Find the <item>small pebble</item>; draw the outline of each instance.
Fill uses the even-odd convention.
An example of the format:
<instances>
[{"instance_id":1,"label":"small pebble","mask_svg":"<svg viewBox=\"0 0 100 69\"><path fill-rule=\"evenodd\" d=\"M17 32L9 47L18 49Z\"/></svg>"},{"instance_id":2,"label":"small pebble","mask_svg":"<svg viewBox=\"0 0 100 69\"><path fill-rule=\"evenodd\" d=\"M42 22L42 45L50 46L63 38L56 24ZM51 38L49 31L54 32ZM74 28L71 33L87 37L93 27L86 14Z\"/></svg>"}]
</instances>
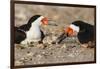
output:
<instances>
[{"instance_id":1,"label":"small pebble","mask_svg":"<svg viewBox=\"0 0 100 69\"><path fill-rule=\"evenodd\" d=\"M20 61L15 61L15 65L24 65L24 63Z\"/></svg>"},{"instance_id":2,"label":"small pebble","mask_svg":"<svg viewBox=\"0 0 100 69\"><path fill-rule=\"evenodd\" d=\"M63 44L61 48L66 48L66 44Z\"/></svg>"},{"instance_id":3,"label":"small pebble","mask_svg":"<svg viewBox=\"0 0 100 69\"><path fill-rule=\"evenodd\" d=\"M33 53L31 52L27 52L27 55L25 56L29 57L33 56Z\"/></svg>"},{"instance_id":4,"label":"small pebble","mask_svg":"<svg viewBox=\"0 0 100 69\"><path fill-rule=\"evenodd\" d=\"M37 47L43 49L45 49L46 45L42 44L38 44Z\"/></svg>"},{"instance_id":5,"label":"small pebble","mask_svg":"<svg viewBox=\"0 0 100 69\"><path fill-rule=\"evenodd\" d=\"M70 57L74 57L74 55L72 54L67 55Z\"/></svg>"},{"instance_id":6,"label":"small pebble","mask_svg":"<svg viewBox=\"0 0 100 69\"><path fill-rule=\"evenodd\" d=\"M39 54L37 56L38 59L41 59L43 56Z\"/></svg>"}]
</instances>

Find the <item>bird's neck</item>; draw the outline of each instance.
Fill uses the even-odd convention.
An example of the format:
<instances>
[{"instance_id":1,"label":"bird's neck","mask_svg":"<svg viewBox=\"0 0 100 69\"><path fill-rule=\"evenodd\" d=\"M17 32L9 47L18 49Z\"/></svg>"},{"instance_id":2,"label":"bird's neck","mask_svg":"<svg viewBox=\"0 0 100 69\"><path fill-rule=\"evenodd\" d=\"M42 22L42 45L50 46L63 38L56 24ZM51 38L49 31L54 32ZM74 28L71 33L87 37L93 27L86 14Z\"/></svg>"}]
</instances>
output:
<instances>
[{"instance_id":1,"label":"bird's neck","mask_svg":"<svg viewBox=\"0 0 100 69\"><path fill-rule=\"evenodd\" d=\"M40 22L36 20L36 22L35 20L32 24L32 26L41 26L39 25L40 23Z\"/></svg>"},{"instance_id":2,"label":"bird's neck","mask_svg":"<svg viewBox=\"0 0 100 69\"><path fill-rule=\"evenodd\" d=\"M41 24L41 20L43 17L42 16L36 20L31 24L34 26L40 26Z\"/></svg>"},{"instance_id":3,"label":"bird's neck","mask_svg":"<svg viewBox=\"0 0 100 69\"><path fill-rule=\"evenodd\" d=\"M31 22L31 26L30 31L35 31L36 29L36 31L40 29L41 22L41 18L43 17L39 18L32 23Z\"/></svg>"},{"instance_id":4,"label":"bird's neck","mask_svg":"<svg viewBox=\"0 0 100 69\"><path fill-rule=\"evenodd\" d=\"M41 30L40 29L40 27L39 23L41 22L35 21L36 22L32 23L30 30L32 32Z\"/></svg>"}]
</instances>

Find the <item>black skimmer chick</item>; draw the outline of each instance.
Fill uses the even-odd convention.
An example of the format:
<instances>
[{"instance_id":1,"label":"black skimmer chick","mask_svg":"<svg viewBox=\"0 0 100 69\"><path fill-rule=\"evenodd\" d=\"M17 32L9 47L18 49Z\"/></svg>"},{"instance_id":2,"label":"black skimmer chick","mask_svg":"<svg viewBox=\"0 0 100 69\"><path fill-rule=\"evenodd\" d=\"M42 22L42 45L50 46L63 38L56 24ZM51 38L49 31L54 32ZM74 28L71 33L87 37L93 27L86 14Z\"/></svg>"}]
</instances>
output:
<instances>
[{"instance_id":1,"label":"black skimmer chick","mask_svg":"<svg viewBox=\"0 0 100 69\"><path fill-rule=\"evenodd\" d=\"M15 36L14 40L16 44L21 44L19 43L24 44L25 44L33 42L37 42L42 43L43 37L44 39L44 34L42 30L40 29L40 25L43 25L41 24L46 25L48 24L48 19L46 17L39 15L34 15L36 16L32 16L29 20L28 23L23 25L19 27L15 27Z\"/></svg>"}]
</instances>

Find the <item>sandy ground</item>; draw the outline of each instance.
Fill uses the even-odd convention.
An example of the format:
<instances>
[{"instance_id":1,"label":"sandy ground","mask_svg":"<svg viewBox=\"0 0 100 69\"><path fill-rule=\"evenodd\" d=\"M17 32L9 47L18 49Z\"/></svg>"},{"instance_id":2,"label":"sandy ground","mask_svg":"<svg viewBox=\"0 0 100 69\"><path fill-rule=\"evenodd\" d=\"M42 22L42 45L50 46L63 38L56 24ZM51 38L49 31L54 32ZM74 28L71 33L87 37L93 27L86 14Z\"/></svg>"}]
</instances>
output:
<instances>
[{"instance_id":1,"label":"sandy ground","mask_svg":"<svg viewBox=\"0 0 100 69\"><path fill-rule=\"evenodd\" d=\"M54 6L34 5L20 4L16 4L15 7L15 26L19 26L23 24L27 23L27 22L31 16L38 14L45 16L49 18L49 23L55 25L53 26L49 25L45 27L43 26L41 26L41 28L44 32L46 36L43 41L45 43L41 44L35 43L26 45L16 44L15 45L15 66L24 65L46 64L53 63L62 63L75 62L79 62L94 61L94 48L85 48L81 47L81 46L78 42L77 37L73 37L71 38L69 37L64 40L61 44L51 44L51 42L55 40L63 31L63 29L67 26L72 22L76 20L81 20L89 23L90 24L94 25L94 9L92 8L85 8L75 7L77 8L71 7L66 7Z\"/></svg>"}]
</instances>

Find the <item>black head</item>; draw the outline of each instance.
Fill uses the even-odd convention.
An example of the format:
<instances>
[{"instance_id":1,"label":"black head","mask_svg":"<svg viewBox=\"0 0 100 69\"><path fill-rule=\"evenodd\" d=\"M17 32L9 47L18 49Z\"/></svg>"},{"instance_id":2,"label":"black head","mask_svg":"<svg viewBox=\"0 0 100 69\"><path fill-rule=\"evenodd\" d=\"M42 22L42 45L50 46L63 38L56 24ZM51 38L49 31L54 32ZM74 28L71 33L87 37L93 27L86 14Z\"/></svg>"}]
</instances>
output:
<instances>
[{"instance_id":1,"label":"black head","mask_svg":"<svg viewBox=\"0 0 100 69\"><path fill-rule=\"evenodd\" d=\"M84 25L86 23L82 21L75 21L73 22L72 23L72 24L80 27Z\"/></svg>"},{"instance_id":2,"label":"black head","mask_svg":"<svg viewBox=\"0 0 100 69\"><path fill-rule=\"evenodd\" d=\"M74 21L74 23L73 21L71 25L68 25L70 26L66 28L65 31L69 36L78 36L76 35L82 31L85 31L87 26L89 25L89 24L82 21Z\"/></svg>"},{"instance_id":3,"label":"black head","mask_svg":"<svg viewBox=\"0 0 100 69\"><path fill-rule=\"evenodd\" d=\"M35 15L33 16L29 19L28 24L30 24L39 18L41 15Z\"/></svg>"},{"instance_id":4,"label":"black head","mask_svg":"<svg viewBox=\"0 0 100 69\"><path fill-rule=\"evenodd\" d=\"M78 26L80 29L80 31L89 27L91 27L93 26L83 21L75 21L73 22L72 23L72 24Z\"/></svg>"}]
</instances>

